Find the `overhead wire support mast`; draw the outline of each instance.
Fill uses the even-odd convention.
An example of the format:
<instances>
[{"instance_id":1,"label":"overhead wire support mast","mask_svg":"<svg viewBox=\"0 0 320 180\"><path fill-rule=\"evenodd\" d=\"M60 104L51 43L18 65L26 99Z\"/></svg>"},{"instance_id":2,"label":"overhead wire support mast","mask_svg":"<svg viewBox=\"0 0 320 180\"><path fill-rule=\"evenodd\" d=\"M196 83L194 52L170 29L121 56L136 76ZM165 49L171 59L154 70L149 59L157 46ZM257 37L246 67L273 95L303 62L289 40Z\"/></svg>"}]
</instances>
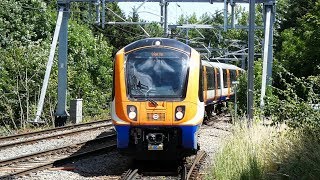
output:
<instances>
[{"instance_id":1,"label":"overhead wire support mast","mask_svg":"<svg viewBox=\"0 0 320 180\"><path fill-rule=\"evenodd\" d=\"M53 63L54 55L58 39L60 31L62 20L63 15L64 7L60 7L59 9L58 16L56 23L56 25L52 42L50 50L50 52L46 68L45 76L44 78L42 87L40 97L37 108L36 116L33 122L35 123L39 123L40 121L41 114L43 109L44 101L47 88L52 67Z\"/></svg>"},{"instance_id":2,"label":"overhead wire support mast","mask_svg":"<svg viewBox=\"0 0 320 180\"><path fill-rule=\"evenodd\" d=\"M254 33L255 23L255 0L250 0L249 3L249 23L248 42L248 49L249 53L248 60L248 76L247 99L247 105L248 121L248 125L249 129L252 125L253 117L253 110L254 83L254 37L255 31Z\"/></svg>"},{"instance_id":3,"label":"overhead wire support mast","mask_svg":"<svg viewBox=\"0 0 320 180\"><path fill-rule=\"evenodd\" d=\"M271 84L272 72L272 61L273 63L272 50L273 46L272 45L273 41L273 37L271 33L273 33L273 25L274 21L272 15L273 17L273 9L274 5L273 2L269 2L271 3L264 3L264 10L265 34L264 41L263 62L263 66L262 81L261 90L260 103L260 107L263 111L265 105L264 98L265 98L266 90L266 86Z\"/></svg>"},{"instance_id":4,"label":"overhead wire support mast","mask_svg":"<svg viewBox=\"0 0 320 180\"><path fill-rule=\"evenodd\" d=\"M67 69L68 63L67 59L68 53L68 24L70 12L70 3L63 3L65 4L60 4L58 5L64 7L64 11L62 21L59 37L58 61L58 97L57 108L55 114L55 126L64 126L69 115L66 108L67 92Z\"/></svg>"},{"instance_id":5,"label":"overhead wire support mast","mask_svg":"<svg viewBox=\"0 0 320 180\"><path fill-rule=\"evenodd\" d=\"M105 26L105 18L106 14L105 9L106 11L105 1L107 0L102 0L102 27L104 30Z\"/></svg>"}]
</instances>

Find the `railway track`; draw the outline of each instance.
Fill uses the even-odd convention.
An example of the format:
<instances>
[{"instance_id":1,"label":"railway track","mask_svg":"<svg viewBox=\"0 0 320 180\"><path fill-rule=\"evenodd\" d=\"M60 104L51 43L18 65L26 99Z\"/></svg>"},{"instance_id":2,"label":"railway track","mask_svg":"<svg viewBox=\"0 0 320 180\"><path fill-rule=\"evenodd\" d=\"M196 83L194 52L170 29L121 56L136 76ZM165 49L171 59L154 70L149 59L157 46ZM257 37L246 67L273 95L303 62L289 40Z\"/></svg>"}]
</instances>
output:
<instances>
[{"instance_id":1,"label":"railway track","mask_svg":"<svg viewBox=\"0 0 320 180\"><path fill-rule=\"evenodd\" d=\"M28 133L21 134L3 137L0 137L0 149L2 149L16 146L20 145L31 144L42 140L46 140L58 138L60 137L73 135L87 131L90 131L102 128L108 128L112 127L110 120L104 120L102 121L98 121L87 123L72 125L45 130Z\"/></svg>"},{"instance_id":2,"label":"railway track","mask_svg":"<svg viewBox=\"0 0 320 180\"><path fill-rule=\"evenodd\" d=\"M161 172L161 175L168 174L169 176L173 176L171 175L176 174L177 171L179 172L178 175L181 180L196 180L198 176L199 171L202 164L205 160L206 156L207 155L205 151L199 151L195 157L193 159L191 164L185 162L181 163L183 165L179 167L176 169L181 169L173 172ZM142 179L144 174L143 170L132 168L134 169L130 169L123 173L122 177L121 175L121 180L131 180ZM152 172L152 174L155 174L156 176L156 173ZM146 174L150 174L150 173L146 173Z\"/></svg>"},{"instance_id":3,"label":"railway track","mask_svg":"<svg viewBox=\"0 0 320 180\"><path fill-rule=\"evenodd\" d=\"M190 168L188 168L188 165L184 165L182 169L181 175L181 179L184 180L193 180L197 179L198 175L201 165L204 161L206 156L207 155L205 151L199 151L195 157Z\"/></svg>"},{"instance_id":4,"label":"railway track","mask_svg":"<svg viewBox=\"0 0 320 180\"><path fill-rule=\"evenodd\" d=\"M135 170L130 169L128 170L122 175L121 180L133 180L137 179L140 175L138 173L138 169L133 169Z\"/></svg>"},{"instance_id":5,"label":"railway track","mask_svg":"<svg viewBox=\"0 0 320 180\"><path fill-rule=\"evenodd\" d=\"M0 179L9 179L13 177L26 175L33 172L50 168L56 165L62 164L70 161L84 156L88 156L94 154L103 153L107 152L116 148L116 134L113 132L111 132L106 135L100 137L93 140L76 144L70 146L70 145L53 149L21 156L13 158L0 161Z\"/></svg>"}]
</instances>

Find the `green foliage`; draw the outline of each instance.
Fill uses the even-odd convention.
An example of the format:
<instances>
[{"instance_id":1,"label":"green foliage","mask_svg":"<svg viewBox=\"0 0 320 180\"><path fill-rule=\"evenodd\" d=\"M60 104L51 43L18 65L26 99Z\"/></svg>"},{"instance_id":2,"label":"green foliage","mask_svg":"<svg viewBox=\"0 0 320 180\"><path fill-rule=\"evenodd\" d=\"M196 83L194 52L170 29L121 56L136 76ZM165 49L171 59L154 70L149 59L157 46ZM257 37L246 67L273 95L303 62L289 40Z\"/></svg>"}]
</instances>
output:
<instances>
[{"instance_id":1,"label":"green foliage","mask_svg":"<svg viewBox=\"0 0 320 180\"><path fill-rule=\"evenodd\" d=\"M12 44L23 45L27 45L33 41L37 41L47 39L50 35L52 27L51 22L52 24L49 14L45 12L48 11L46 4L39 0L18 0L20 1L12 0L1 0L0 3L0 47L5 48L9 48Z\"/></svg>"},{"instance_id":2,"label":"green foliage","mask_svg":"<svg viewBox=\"0 0 320 180\"><path fill-rule=\"evenodd\" d=\"M199 47L203 48L203 45L212 47L213 48L227 49L229 51L235 51L243 49L247 47L248 37L248 33L246 29L229 29L226 31L223 30L224 22L223 12L217 11L213 13L207 13L203 14L200 18L197 18L195 14L188 16L180 16L179 19L178 24L202 24L211 25L217 28L209 29L173 29L171 32L173 37L185 42L187 41L192 47ZM235 11L236 20L240 26L248 26L248 13L245 9L240 6L236 6ZM258 5L256 9L256 25L261 26L263 25L262 18L262 6ZM263 34L263 30L256 30L256 36L258 40L255 43L256 47L260 47ZM214 57L218 57L225 53L223 52L214 51L211 55ZM228 25L231 26L231 17L229 14L228 19ZM256 48L256 53L261 52L261 48Z\"/></svg>"},{"instance_id":3,"label":"green foliage","mask_svg":"<svg viewBox=\"0 0 320 180\"><path fill-rule=\"evenodd\" d=\"M69 55L68 59L69 63L68 75L69 79L69 90L71 98L83 98L84 103L84 113L87 115L94 115L99 114L106 110L107 100L110 99L112 86L112 47L104 40L102 35L96 36L96 37L92 35L92 31L87 27L83 25L80 25L73 21L70 22L69 47Z\"/></svg>"},{"instance_id":4,"label":"green foliage","mask_svg":"<svg viewBox=\"0 0 320 180\"><path fill-rule=\"evenodd\" d=\"M320 165L320 158L319 153L320 149L319 136L314 136L314 134L310 134L303 129L301 129L288 133L282 141L282 146L280 143L275 149L277 157L274 158L278 165L278 169L273 173L281 177L289 177L289 179L318 179L320 176L319 163Z\"/></svg>"},{"instance_id":5,"label":"green foliage","mask_svg":"<svg viewBox=\"0 0 320 180\"><path fill-rule=\"evenodd\" d=\"M320 83L319 85L320 76L311 76L307 78L299 78L295 76L291 73L287 71L284 67L277 63L276 64L275 73L274 77L277 87L272 87L272 95L266 97L266 111L267 115L272 116L275 122L286 122L290 127L297 128L302 128L312 133L315 133L320 130L320 112L313 109L310 104L316 104L320 102Z\"/></svg>"},{"instance_id":6,"label":"green foliage","mask_svg":"<svg viewBox=\"0 0 320 180\"><path fill-rule=\"evenodd\" d=\"M0 78L0 102L0 122L4 125L8 125L12 127L24 127L26 120L30 120L30 115L34 113L39 94L40 89L44 75L44 71L48 54L49 44L44 42L39 44L35 43L30 44L27 46L13 46L9 49L0 49ZM49 97L45 104L46 110L49 110L51 106L50 103L50 97L53 98L54 94L49 87L47 94ZM55 84L54 80L49 84ZM51 113L44 115L47 116Z\"/></svg>"},{"instance_id":7,"label":"green foliage","mask_svg":"<svg viewBox=\"0 0 320 180\"><path fill-rule=\"evenodd\" d=\"M280 22L280 28L278 31L280 37L277 44L278 47L276 52L276 56L290 72L299 77L307 77L311 75L316 75L320 74L320 49L318 48L320 45L320 1L312 1L310 0L306 1L296 0L292 0L288 6L288 10L282 10L288 14L285 14L282 22Z\"/></svg>"},{"instance_id":8,"label":"green foliage","mask_svg":"<svg viewBox=\"0 0 320 180\"><path fill-rule=\"evenodd\" d=\"M148 37L142 28L146 28L147 30L146 31L150 33L151 37L155 36L159 36L159 26L154 24L151 24L146 26L141 25L141 27L138 25L110 25L103 29L99 26L95 25L93 25L93 30L96 35L103 34L105 38L106 42L107 41L115 47L113 50L113 54L114 54L119 50L125 46L137 40L142 39ZM110 10L106 10L107 13L106 18L108 21L112 21L119 22L126 21L139 22L139 16L136 14L131 15L133 16L126 17L117 4L118 3L108 3L107 5ZM158 29L151 29L153 28L157 27L156 28Z\"/></svg>"},{"instance_id":9,"label":"green foliage","mask_svg":"<svg viewBox=\"0 0 320 180\"><path fill-rule=\"evenodd\" d=\"M237 93L237 102L239 109L239 113L241 114L245 114L247 110L247 80L248 75L245 71L239 78L239 83ZM259 112L260 100L261 85L262 75L262 61L260 60L254 62L254 108L256 113L258 113Z\"/></svg>"},{"instance_id":10,"label":"green foliage","mask_svg":"<svg viewBox=\"0 0 320 180\"><path fill-rule=\"evenodd\" d=\"M279 62L275 61L274 64L273 80L274 82L273 86L268 86L265 99L265 106L262 112L260 109L260 94L262 74L262 61L256 61L254 68L254 107L256 116L263 113L264 116L269 117L275 122L286 122L289 127L295 128L299 128L303 127L308 132L317 134L316 132L320 130L320 112L313 109L310 104L318 104L320 101L320 76L311 76L307 78L303 77L299 78L295 76L283 67ZM239 113L242 114L246 113L247 103L247 73L245 73L239 77L239 84L237 93L238 101Z\"/></svg>"},{"instance_id":11,"label":"green foliage","mask_svg":"<svg viewBox=\"0 0 320 180\"><path fill-rule=\"evenodd\" d=\"M157 23L153 23L149 24L145 26L145 30L149 33L150 37L161 37L164 33L163 28Z\"/></svg>"}]
</instances>

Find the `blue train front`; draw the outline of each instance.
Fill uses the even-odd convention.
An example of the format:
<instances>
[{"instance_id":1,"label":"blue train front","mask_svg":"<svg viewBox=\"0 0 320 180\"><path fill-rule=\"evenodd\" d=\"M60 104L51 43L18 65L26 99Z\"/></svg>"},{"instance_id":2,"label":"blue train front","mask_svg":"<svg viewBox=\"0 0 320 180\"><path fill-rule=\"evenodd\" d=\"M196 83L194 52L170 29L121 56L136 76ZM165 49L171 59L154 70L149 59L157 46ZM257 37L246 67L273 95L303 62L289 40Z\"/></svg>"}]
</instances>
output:
<instances>
[{"instance_id":1,"label":"blue train front","mask_svg":"<svg viewBox=\"0 0 320 180\"><path fill-rule=\"evenodd\" d=\"M138 159L176 159L195 154L199 148L197 140L198 132L204 116L204 108L202 84L202 79L201 62L199 53L187 45L176 40L163 38L149 38L134 42L120 50L116 55L114 63L112 114L112 120L117 132L117 145L120 152L127 155L131 155Z\"/></svg>"}]
</instances>

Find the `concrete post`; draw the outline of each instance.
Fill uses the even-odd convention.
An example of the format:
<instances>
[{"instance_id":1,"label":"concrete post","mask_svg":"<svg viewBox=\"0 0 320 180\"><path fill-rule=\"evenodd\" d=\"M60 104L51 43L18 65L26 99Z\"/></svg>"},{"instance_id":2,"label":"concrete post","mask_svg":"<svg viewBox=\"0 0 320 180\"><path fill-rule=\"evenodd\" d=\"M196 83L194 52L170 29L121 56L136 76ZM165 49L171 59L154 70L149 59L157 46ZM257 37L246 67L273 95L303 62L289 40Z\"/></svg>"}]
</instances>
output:
<instances>
[{"instance_id":1,"label":"concrete post","mask_svg":"<svg viewBox=\"0 0 320 180\"><path fill-rule=\"evenodd\" d=\"M82 123L82 101L83 103L82 99L74 99L76 100L71 100L70 103L70 120L73 124L77 124Z\"/></svg>"}]
</instances>

